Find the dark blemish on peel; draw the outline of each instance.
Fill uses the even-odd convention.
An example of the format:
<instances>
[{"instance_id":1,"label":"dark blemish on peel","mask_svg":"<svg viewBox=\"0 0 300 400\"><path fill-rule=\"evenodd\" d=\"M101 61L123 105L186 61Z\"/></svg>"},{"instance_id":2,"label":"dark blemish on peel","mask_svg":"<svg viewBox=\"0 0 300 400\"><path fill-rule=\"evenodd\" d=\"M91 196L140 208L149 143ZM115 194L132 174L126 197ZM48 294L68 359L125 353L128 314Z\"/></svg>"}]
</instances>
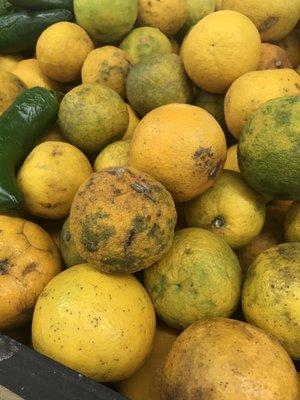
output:
<instances>
[{"instance_id":1,"label":"dark blemish on peel","mask_svg":"<svg viewBox=\"0 0 300 400\"><path fill-rule=\"evenodd\" d=\"M32 272L37 270L37 268L38 264L36 262L32 262L27 265L26 266L23 270L22 273L22 277L23 277Z\"/></svg>"},{"instance_id":2,"label":"dark blemish on peel","mask_svg":"<svg viewBox=\"0 0 300 400\"><path fill-rule=\"evenodd\" d=\"M8 258L1 260L0 263L0 275L4 275L8 273L8 268L9 270L10 263Z\"/></svg>"},{"instance_id":3,"label":"dark blemish on peel","mask_svg":"<svg viewBox=\"0 0 300 400\"><path fill-rule=\"evenodd\" d=\"M279 18L274 16L270 16L258 27L258 31L261 32L265 32L267 31L276 24L279 20Z\"/></svg>"},{"instance_id":4,"label":"dark blemish on peel","mask_svg":"<svg viewBox=\"0 0 300 400\"><path fill-rule=\"evenodd\" d=\"M211 226L211 227L215 229L219 229L224 227L226 225L225 220L222 216L218 216L212 221Z\"/></svg>"},{"instance_id":5,"label":"dark blemish on peel","mask_svg":"<svg viewBox=\"0 0 300 400\"><path fill-rule=\"evenodd\" d=\"M134 183L130 185L132 189L138 193L142 194L143 195L149 199L153 202L155 203L156 202L154 198L151 195L151 190L148 186L141 184L137 182L134 182Z\"/></svg>"},{"instance_id":6,"label":"dark blemish on peel","mask_svg":"<svg viewBox=\"0 0 300 400\"><path fill-rule=\"evenodd\" d=\"M52 150L51 154L53 157L62 155L63 153L62 151L57 149L58 148L56 148Z\"/></svg>"}]
</instances>

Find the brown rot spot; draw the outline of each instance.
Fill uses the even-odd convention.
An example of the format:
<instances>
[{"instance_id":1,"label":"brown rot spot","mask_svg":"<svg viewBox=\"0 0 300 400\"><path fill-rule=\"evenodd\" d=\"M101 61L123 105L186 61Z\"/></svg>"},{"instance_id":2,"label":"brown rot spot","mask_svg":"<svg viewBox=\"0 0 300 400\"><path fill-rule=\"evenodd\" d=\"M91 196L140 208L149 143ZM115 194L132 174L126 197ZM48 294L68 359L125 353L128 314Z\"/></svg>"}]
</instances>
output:
<instances>
[{"instance_id":1,"label":"brown rot spot","mask_svg":"<svg viewBox=\"0 0 300 400\"><path fill-rule=\"evenodd\" d=\"M57 208L60 204L61 203L56 203L50 204L52 203L46 203L40 202L39 205L44 208L51 209Z\"/></svg>"},{"instance_id":2,"label":"brown rot spot","mask_svg":"<svg viewBox=\"0 0 300 400\"><path fill-rule=\"evenodd\" d=\"M10 266L10 262L8 258L6 258L1 260L0 261L0 275L4 275L8 273L8 270Z\"/></svg>"},{"instance_id":3,"label":"brown rot spot","mask_svg":"<svg viewBox=\"0 0 300 400\"><path fill-rule=\"evenodd\" d=\"M52 156L54 157L59 156L63 154L62 151L56 148L54 148L51 153Z\"/></svg>"},{"instance_id":4,"label":"brown rot spot","mask_svg":"<svg viewBox=\"0 0 300 400\"><path fill-rule=\"evenodd\" d=\"M217 175L221 168L223 164L223 161L218 161L217 163L213 165L213 166L210 170L208 175L210 176L208 177L214 179Z\"/></svg>"},{"instance_id":5,"label":"brown rot spot","mask_svg":"<svg viewBox=\"0 0 300 400\"><path fill-rule=\"evenodd\" d=\"M258 28L259 32L265 32L267 31L276 24L279 20L279 18L275 16L269 16L268 18L264 20L260 26Z\"/></svg>"},{"instance_id":6,"label":"brown rot spot","mask_svg":"<svg viewBox=\"0 0 300 400\"><path fill-rule=\"evenodd\" d=\"M36 262L32 262L28 264L27 264L25 268L23 269L22 273L22 277L23 277L32 272L37 270L38 264Z\"/></svg>"},{"instance_id":7,"label":"brown rot spot","mask_svg":"<svg viewBox=\"0 0 300 400\"><path fill-rule=\"evenodd\" d=\"M218 229L222 228L226 225L225 220L222 216L218 216L212 221L211 226L214 229Z\"/></svg>"},{"instance_id":8,"label":"brown rot spot","mask_svg":"<svg viewBox=\"0 0 300 400\"><path fill-rule=\"evenodd\" d=\"M106 170L107 173L114 176L119 176L124 174L125 173L125 169L120 167L116 167L114 168L110 168Z\"/></svg>"},{"instance_id":9,"label":"brown rot spot","mask_svg":"<svg viewBox=\"0 0 300 400\"><path fill-rule=\"evenodd\" d=\"M156 202L154 198L151 195L151 189L147 186L145 184L137 183L139 182L134 182L134 183L130 185L132 189L138 193L143 195L147 198L151 200L151 201L155 203Z\"/></svg>"},{"instance_id":10,"label":"brown rot spot","mask_svg":"<svg viewBox=\"0 0 300 400\"><path fill-rule=\"evenodd\" d=\"M199 158L203 160L208 156L211 157L213 156L213 152L211 148L210 147L208 148L201 147L194 153L193 158L195 159L199 159Z\"/></svg>"},{"instance_id":11,"label":"brown rot spot","mask_svg":"<svg viewBox=\"0 0 300 400\"><path fill-rule=\"evenodd\" d=\"M128 248L128 246L129 248L132 243L136 234L137 233L135 229L131 229L129 232L128 237L127 237L125 242L124 245L124 249L126 252Z\"/></svg>"}]
</instances>

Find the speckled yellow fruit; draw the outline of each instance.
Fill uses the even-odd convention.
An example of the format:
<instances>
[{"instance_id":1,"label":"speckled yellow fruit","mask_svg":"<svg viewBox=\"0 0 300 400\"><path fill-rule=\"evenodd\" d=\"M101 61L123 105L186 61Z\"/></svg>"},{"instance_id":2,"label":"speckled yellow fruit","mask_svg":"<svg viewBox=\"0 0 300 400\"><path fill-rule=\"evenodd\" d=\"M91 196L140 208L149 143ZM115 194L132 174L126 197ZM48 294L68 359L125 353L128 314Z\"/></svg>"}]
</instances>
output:
<instances>
[{"instance_id":1,"label":"speckled yellow fruit","mask_svg":"<svg viewBox=\"0 0 300 400\"><path fill-rule=\"evenodd\" d=\"M26 159L21 168L18 174L18 184L24 196L25 204L28 211L34 215L46 218L62 218L68 215L74 195L79 187L92 173L92 168L88 160L82 152L72 145L67 143L50 141L41 144L35 147Z\"/></svg>"},{"instance_id":2,"label":"speckled yellow fruit","mask_svg":"<svg viewBox=\"0 0 300 400\"><path fill-rule=\"evenodd\" d=\"M132 30L123 40L120 45L120 48L126 52L130 60L134 65L141 61L144 57L152 55L159 54L172 53L172 46L170 41L167 36L162 33L158 28L148 27L139 27Z\"/></svg>"},{"instance_id":3,"label":"speckled yellow fruit","mask_svg":"<svg viewBox=\"0 0 300 400\"><path fill-rule=\"evenodd\" d=\"M183 104L170 104L158 108L152 111L144 117L136 129L132 141L129 165L148 173L165 185L177 201L186 201L192 199L211 186L222 168L226 158L226 142L224 134L218 123L207 111L195 106Z\"/></svg>"},{"instance_id":4,"label":"speckled yellow fruit","mask_svg":"<svg viewBox=\"0 0 300 400\"><path fill-rule=\"evenodd\" d=\"M70 268L60 274L47 285L38 300L34 313L32 328L32 339L35 350L97 381L115 381L127 378L140 368L151 350L155 332L155 315L152 304L146 291L136 278L131 275L111 275L102 273L94 266L87 264L82 264Z\"/></svg>"},{"instance_id":5,"label":"speckled yellow fruit","mask_svg":"<svg viewBox=\"0 0 300 400\"><path fill-rule=\"evenodd\" d=\"M63 225L60 236L60 248L63 259L65 263L66 267L69 267L80 264L85 262L85 261L78 253L76 249L74 241L70 231L70 227L69 218L67 218Z\"/></svg>"},{"instance_id":6,"label":"speckled yellow fruit","mask_svg":"<svg viewBox=\"0 0 300 400\"><path fill-rule=\"evenodd\" d=\"M37 225L29 221L22 219L1 215L0 220L0 329L1 331L17 327L22 325L30 321L35 304L39 295L47 284L61 269L61 259L57 248L49 235L41 228Z\"/></svg>"},{"instance_id":7,"label":"speckled yellow fruit","mask_svg":"<svg viewBox=\"0 0 300 400\"><path fill-rule=\"evenodd\" d=\"M254 263L248 269L243 289L242 298L243 313L248 321L264 330L280 340L282 344L293 358L300 360L300 310L299 306L300 286L300 243L284 243L270 249L260 254Z\"/></svg>"},{"instance_id":8,"label":"speckled yellow fruit","mask_svg":"<svg viewBox=\"0 0 300 400\"><path fill-rule=\"evenodd\" d=\"M130 105L126 103L126 105L129 117L129 122L127 130L122 139L125 140L127 140L132 139L133 135L134 132L140 121L139 117L138 117L133 109Z\"/></svg>"},{"instance_id":9,"label":"speckled yellow fruit","mask_svg":"<svg viewBox=\"0 0 300 400\"><path fill-rule=\"evenodd\" d=\"M293 69L281 69L279 70L270 70L249 72L243 75L232 84L225 97L224 108L226 123L231 133L237 138L240 136L242 129L261 105L269 100L280 97L298 95L300 94L300 77Z\"/></svg>"},{"instance_id":10,"label":"speckled yellow fruit","mask_svg":"<svg viewBox=\"0 0 300 400\"><path fill-rule=\"evenodd\" d=\"M28 88L36 87L37 86L44 87L51 90L58 90L61 88L59 83L56 82L45 75L42 71L37 60L33 58L32 59L28 59L18 62L12 70L13 73L21 79Z\"/></svg>"},{"instance_id":11,"label":"speckled yellow fruit","mask_svg":"<svg viewBox=\"0 0 300 400\"><path fill-rule=\"evenodd\" d=\"M186 70L188 74L195 84L212 93L224 93L235 79L247 72L257 68L260 55L260 36L254 24L245 16L234 11L218 11L207 16L200 21L192 28L184 42L182 55Z\"/></svg>"},{"instance_id":12,"label":"speckled yellow fruit","mask_svg":"<svg viewBox=\"0 0 300 400\"><path fill-rule=\"evenodd\" d=\"M0 70L4 70L10 72L18 63L18 62L22 60L23 58L21 55L17 54L13 55L0 55Z\"/></svg>"},{"instance_id":13,"label":"speckled yellow fruit","mask_svg":"<svg viewBox=\"0 0 300 400\"><path fill-rule=\"evenodd\" d=\"M226 161L224 167L224 169L230 170L234 171L239 172L238 160L237 155L237 144L232 146L227 150L227 156Z\"/></svg>"},{"instance_id":14,"label":"speckled yellow fruit","mask_svg":"<svg viewBox=\"0 0 300 400\"><path fill-rule=\"evenodd\" d=\"M161 393L161 377L162 371L166 357L179 333L176 331L160 323L157 327L152 350L144 365L134 375L127 379L118 383L117 388L118 392L132 400L162 400Z\"/></svg>"},{"instance_id":15,"label":"speckled yellow fruit","mask_svg":"<svg viewBox=\"0 0 300 400\"><path fill-rule=\"evenodd\" d=\"M178 32L183 25L187 17L187 5L185 0L162 0L158 1L138 0L138 21L140 25L145 26L149 26L157 28L162 32L168 35L172 35Z\"/></svg>"},{"instance_id":16,"label":"speckled yellow fruit","mask_svg":"<svg viewBox=\"0 0 300 400\"><path fill-rule=\"evenodd\" d=\"M125 97L125 86L126 80L131 64L127 55L123 50L113 46L104 46L91 51L85 60L81 71L82 83L99 83L109 87L117 92L121 97Z\"/></svg>"},{"instance_id":17,"label":"speckled yellow fruit","mask_svg":"<svg viewBox=\"0 0 300 400\"><path fill-rule=\"evenodd\" d=\"M183 329L198 320L206 318L231 315L236 308L240 297L241 285L241 270L236 256L224 240L207 230L196 228L190 228L176 231L172 247L159 261L144 272L144 283L158 315L169 325L175 328Z\"/></svg>"},{"instance_id":18,"label":"speckled yellow fruit","mask_svg":"<svg viewBox=\"0 0 300 400\"><path fill-rule=\"evenodd\" d=\"M106 168L116 167L127 166L129 162L130 149L131 141L129 140L121 140L112 143L104 148L100 153L96 159L94 165L94 171L96 172Z\"/></svg>"},{"instance_id":19,"label":"speckled yellow fruit","mask_svg":"<svg viewBox=\"0 0 300 400\"><path fill-rule=\"evenodd\" d=\"M244 274L246 273L249 267L255 260L259 254L268 249L284 242L284 231L283 227L284 223L285 213L282 209L272 205L268 205L266 208L266 214L265 223L261 233L252 240L245 246L239 249L236 249L235 252L238 258L241 267Z\"/></svg>"},{"instance_id":20,"label":"speckled yellow fruit","mask_svg":"<svg viewBox=\"0 0 300 400\"><path fill-rule=\"evenodd\" d=\"M290 207L288 210L286 217L285 224L285 237L288 242L300 242L300 202L294 202Z\"/></svg>"},{"instance_id":21,"label":"speckled yellow fruit","mask_svg":"<svg viewBox=\"0 0 300 400\"><path fill-rule=\"evenodd\" d=\"M97 154L107 145L112 142L122 138L128 128L129 118L128 111L126 105L120 96L114 90L97 83L92 84L83 84L76 87L66 94L61 103L59 111L59 124L63 133L71 143L86 153Z\"/></svg>"},{"instance_id":22,"label":"speckled yellow fruit","mask_svg":"<svg viewBox=\"0 0 300 400\"><path fill-rule=\"evenodd\" d=\"M261 43L261 54L257 70L279 69L286 68L292 68L292 65L285 50L278 46L273 44L265 43Z\"/></svg>"},{"instance_id":23,"label":"speckled yellow fruit","mask_svg":"<svg viewBox=\"0 0 300 400\"><path fill-rule=\"evenodd\" d=\"M14 101L18 95L24 91L26 87L22 81L15 75L13 73L2 70L0 70L0 113L3 113Z\"/></svg>"},{"instance_id":24,"label":"speckled yellow fruit","mask_svg":"<svg viewBox=\"0 0 300 400\"><path fill-rule=\"evenodd\" d=\"M50 78L62 82L69 82L80 78L81 68L88 54L93 50L94 46L92 41L86 32L77 24L68 22L59 22L48 27L40 36L37 42L36 53L39 65L44 74Z\"/></svg>"},{"instance_id":25,"label":"speckled yellow fruit","mask_svg":"<svg viewBox=\"0 0 300 400\"><path fill-rule=\"evenodd\" d=\"M295 69L299 64L300 66L300 33L299 29L297 30L293 30L284 38L278 42L278 45L284 49L286 51L287 55L293 66Z\"/></svg>"},{"instance_id":26,"label":"speckled yellow fruit","mask_svg":"<svg viewBox=\"0 0 300 400\"><path fill-rule=\"evenodd\" d=\"M248 243L261 232L265 219L265 203L262 197L250 188L243 180L238 172L228 170L224 170L215 181L214 185L198 197L186 204L186 214L188 227L198 227L207 229L222 237L231 247L236 248L244 246Z\"/></svg>"},{"instance_id":27,"label":"speckled yellow fruit","mask_svg":"<svg viewBox=\"0 0 300 400\"><path fill-rule=\"evenodd\" d=\"M35 143L38 144L50 141L67 142L67 140L63 135L57 123L54 126L48 130L45 134L40 137L40 139Z\"/></svg>"},{"instance_id":28,"label":"speckled yellow fruit","mask_svg":"<svg viewBox=\"0 0 300 400\"><path fill-rule=\"evenodd\" d=\"M281 0L266 0L262 1L252 0L223 0L222 5L223 10L227 9L234 10L243 14L250 18L256 26L261 36L261 40L265 42L279 40L286 36L295 26L300 16L300 2L297 0L289 0L285 1L284 6Z\"/></svg>"},{"instance_id":29,"label":"speckled yellow fruit","mask_svg":"<svg viewBox=\"0 0 300 400\"><path fill-rule=\"evenodd\" d=\"M77 251L86 260L96 265L105 272L116 272L133 273L148 267L161 258L168 250L172 243L176 221L176 212L173 200L168 191L158 182L149 175L140 172L132 168L124 167L115 167L117 168L106 169L93 174L79 189L73 201L70 216L70 227Z\"/></svg>"},{"instance_id":30,"label":"speckled yellow fruit","mask_svg":"<svg viewBox=\"0 0 300 400\"><path fill-rule=\"evenodd\" d=\"M163 375L163 388L164 400L190 400L194 397L195 399L214 400L299 400L299 389L296 369L287 353L278 342L261 330L243 322L229 319L217 318L198 322L194 324L181 334L174 344L167 358Z\"/></svg>"}]
</instances>

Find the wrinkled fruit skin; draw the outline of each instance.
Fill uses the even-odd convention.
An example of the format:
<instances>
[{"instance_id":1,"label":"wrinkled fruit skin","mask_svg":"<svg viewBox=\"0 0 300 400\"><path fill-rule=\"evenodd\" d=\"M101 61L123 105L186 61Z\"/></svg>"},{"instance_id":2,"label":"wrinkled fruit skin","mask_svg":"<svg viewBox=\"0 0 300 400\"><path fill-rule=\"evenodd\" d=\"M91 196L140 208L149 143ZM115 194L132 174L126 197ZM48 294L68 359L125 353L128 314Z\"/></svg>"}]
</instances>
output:
<instances>
[{"instance_id":1,"label":"wrinkled fruit skin","mask_svg":"<svg viewBox=\"0 0 300 400\"><path fill-rule=\"evenodd\" d=\"M170 247L172 243L176 221L176 212L174 203L171 196L161 184L151 177L132 168L122 167L108 169L95 173L81 186L74 200L70 216L70 226L77 250L84 259L99 266L103 272L121 272L130 273L144 269L160 259Z\"/></svg>"}]
</instances>

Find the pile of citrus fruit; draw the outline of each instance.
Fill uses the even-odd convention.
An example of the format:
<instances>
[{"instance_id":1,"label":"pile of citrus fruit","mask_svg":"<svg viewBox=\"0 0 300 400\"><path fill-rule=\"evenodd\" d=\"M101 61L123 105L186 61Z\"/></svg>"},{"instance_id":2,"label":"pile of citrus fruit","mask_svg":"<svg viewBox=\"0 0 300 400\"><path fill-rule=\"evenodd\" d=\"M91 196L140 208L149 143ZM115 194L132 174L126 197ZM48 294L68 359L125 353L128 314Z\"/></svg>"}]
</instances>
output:
<instances>
[{"instance_id":1,"label":"pile of citrus fruit","mask_svg":"<svg viewBox=\"0 0 300 400\"><path fill-rule=\"evenodd\" d=\"M24 341L30 326L31 336L26 345L98 382L108 383L130 400L296 400L300 398L298 375L300 356L300 6L299 0L62 0L0 0L0 331Z\"/></svg>"}]
</instances>

